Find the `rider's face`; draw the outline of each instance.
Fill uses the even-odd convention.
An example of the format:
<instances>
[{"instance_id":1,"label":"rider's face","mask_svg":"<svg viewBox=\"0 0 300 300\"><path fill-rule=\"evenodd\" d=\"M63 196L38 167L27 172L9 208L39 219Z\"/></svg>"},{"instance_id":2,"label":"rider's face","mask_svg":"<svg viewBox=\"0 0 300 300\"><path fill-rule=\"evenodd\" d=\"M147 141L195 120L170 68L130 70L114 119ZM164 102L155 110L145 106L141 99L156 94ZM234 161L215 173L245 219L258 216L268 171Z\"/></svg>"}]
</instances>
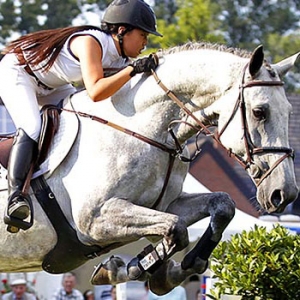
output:
<instances>
[{"instance_id":1,"label":"rider's face","mask_svg":"<svg viewBox=\"0 0 300 300\"><path fill-rule=\"evenodd\" d=\"M124 51L127 56L133 58L135 58L142 53L148 42L148 33L142 30L138 29L133 29L124 35L123 39Z\"/></svg>"}]
</instances>

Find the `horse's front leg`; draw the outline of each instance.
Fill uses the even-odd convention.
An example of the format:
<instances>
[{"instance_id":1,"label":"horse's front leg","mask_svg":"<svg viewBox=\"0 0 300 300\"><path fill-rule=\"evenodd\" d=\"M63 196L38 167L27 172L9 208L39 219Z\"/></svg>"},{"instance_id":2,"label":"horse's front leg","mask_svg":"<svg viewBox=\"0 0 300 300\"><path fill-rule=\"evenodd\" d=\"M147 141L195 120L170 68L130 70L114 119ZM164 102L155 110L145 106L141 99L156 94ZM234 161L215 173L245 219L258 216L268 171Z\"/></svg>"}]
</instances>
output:
<instances>
[{"instance_id":1,"label":"horse's front leg","mask_svg":"<svg viewBox=\"0 0 300 300\"><path fill-rule=\"evenodd\" d=\"M221 239L224 231L234 216L235 212L235 204L227 193L219 192L205 194L193 195L183 194L178 200L171 204L167 211L171 213L179 215L188 225L188 226L204 218L202 216L199 220L200 215L210 216L210 222L208 227L203 235L196 245L184 258L181 265L183 269L191 268L194 264L197 257L203 260L207 260ZM193 207L192 210L182 208L183 201L186 205ZM197 210L198 212L198 218L197 215Z\"/></svg>"},{"instance_id":2,"label":"horse's front leg","mask_svg":"<svg viewBox=\"0 0 300 300\"><path fill-rule=\"evenodd\" d=\"M189 276L196 273L201 274L205 271L208 265L208 259L212 252L219 242L226 227L234 216L235 210L235 205L231 198L226 193L218 192L219 193L196 194L188 194L184 193L175 201L170 205L167 211L173 214L177 214L186 224L190 225L206 217L210 216L210 222L208 227L205 232L195 246L184 258L180 265L172 260L165 262L150 278L150 288L157 294L165 294L183 281Z\"/></svg>"},{"instance_id":3,"label":"horse's front leg","mask_svg":"<svg viewBox=\"0 0 300 300\"><path fill-rule=\"evenodd\" d=\"M114 198L106 201L101 208L100 213L88 227L90 236L106 249L110 249L136 241L143 237L153 237L162 238L162 242L158 244L155 248L148 247L129 263L126 270L124 265L119 258L113 258L104 265L98 267L92 276L92 284L112 284L140 278L146 269L147 270L172 256L176 252L181 250L188 245L188 236L186 223L176 215L158 211L135 205L123 199Z\"/></svg>"}]
</instances>

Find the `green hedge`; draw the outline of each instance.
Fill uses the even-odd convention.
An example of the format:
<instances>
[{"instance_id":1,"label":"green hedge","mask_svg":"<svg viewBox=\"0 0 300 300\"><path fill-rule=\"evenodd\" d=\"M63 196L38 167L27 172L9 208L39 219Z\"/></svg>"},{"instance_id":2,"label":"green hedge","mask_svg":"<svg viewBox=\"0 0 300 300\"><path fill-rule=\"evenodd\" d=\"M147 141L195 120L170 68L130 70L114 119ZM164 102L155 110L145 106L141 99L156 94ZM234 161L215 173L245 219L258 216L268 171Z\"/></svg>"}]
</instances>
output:
<instances>
[{"instance_id":1,"label":"green hedge","mask_svg":"<svg viewBox=\"0 0 300 300\"><path fill-rule=\"evenodd\" d=\"M264 300L291 300L300 299L300 236L291 234L286 228L276 224L269 232L265 227L256 226L250 231L243 231L242 233L233 235L231 240L221 242L217 247L212 254L210 267L214 274L213 277L218 279L208 297L212 299L220 299L222 294L240 295L244 299L253 299L257 296Z\"/></svg>"}]
</instances>

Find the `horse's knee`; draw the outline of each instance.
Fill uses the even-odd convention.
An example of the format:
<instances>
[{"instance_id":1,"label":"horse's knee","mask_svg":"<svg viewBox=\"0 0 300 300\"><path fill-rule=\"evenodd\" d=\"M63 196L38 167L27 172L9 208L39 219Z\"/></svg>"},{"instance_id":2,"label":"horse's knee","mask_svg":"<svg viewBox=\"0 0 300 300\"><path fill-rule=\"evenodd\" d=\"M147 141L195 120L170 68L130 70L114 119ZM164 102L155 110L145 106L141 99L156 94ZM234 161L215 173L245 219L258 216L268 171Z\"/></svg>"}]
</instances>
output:
<instances>
[{"instance_id":1,"label":"horse's knee","mask_svg":"<svg viewBox=\"0 0 300 300\"><path fill-rule=\"evenodd\" d=\"M221 200L217 203L219 204L215 206L215 215L229 222L231 221L235 214L235 210L236 206L235 203L229 195L230 194L228 194L224 192L218 192L218 198Z\"/></svg>"},{"instance_id":2,"label":"horse's knee","mask_svg":"<svg viewBox=\"0 0 300 300\"><path fill-rule=\"evenodd\" d=\"M219 192L218 195L218 201L214 205L213 209L209 212L211 212L211 216L210 227L211 225L212 235L211 240L216 242L220 240L224 231L233 218L235 214L235 203L227 193Z\"/></svg>"},{"instance_id":3,"label":"horse's knee","mask_svg":"<svg viewBox=\"0 0 300 300\"><path fill-rule=\"evenodd\" d=\"M170 247L169 251L174 247L175 247L174 251L179 251L183 249L188 246L189 242L188 235L187 226L185 222L181 218L176 216L177 220L174 222L173 226L170 227L169 231L165 237L164 237L167 242L169 249Z\"/></svg>"}]
</instances>

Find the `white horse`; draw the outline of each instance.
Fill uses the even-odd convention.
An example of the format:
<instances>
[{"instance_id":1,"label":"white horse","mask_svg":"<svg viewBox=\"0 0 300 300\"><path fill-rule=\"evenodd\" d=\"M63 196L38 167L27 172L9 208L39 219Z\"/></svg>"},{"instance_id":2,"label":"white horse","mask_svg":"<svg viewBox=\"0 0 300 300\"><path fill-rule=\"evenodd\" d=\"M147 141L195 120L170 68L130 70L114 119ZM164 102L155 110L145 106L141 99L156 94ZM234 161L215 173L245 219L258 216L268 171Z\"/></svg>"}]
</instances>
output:
<instances>
[{"instance_id":1,"label":"white horse","mask_svg":"<svg viewBox=\"0 0 300 300\"><path fill-rule=\"evenodd\" d=\"M161 53L156 76L146 75L137 76L110 99L96 103L91 102L84 90L66 99L65 109L80 112L76 115L65 110L60 114L61 125L48 158L41 169L51 190L45 193L50 196L44 201L52 203L54 195L73 230L63 230L62 225L52 224L32 193L34 212L34 224L30 229L13 234L7 233L5 224L1 220L0 233L0 272L21 272L43 270L53 273L61 273L75 268L89 259L144 237L158 243L144 249L127 266L119 257L113 257L107 262L98 266L94 272L91 280L93 284L114 284L131 280L149 280L151 289L158 294L164 294L194 273L203 273L207 267L209 256L221 238L224 230L234 216L235 204L227 193L190 194L182 192L182 186L189 167L185 159L188 155L184 142L200 130L209 133L206 126L218 125L218 133L214 136L246 169L257 186L257 198L264 210L282 212L286 205L295 199L298 193L294 172L292 154L288 140L288 122L291 106L286 98L281 79L294 64L299 53L273 65L264 62L263 47L258 47L251 55L239 50L205 44L191 43ZM187 226L207 217L211 217L209 227L193 249L178 263L170 259L173 254L188 246ZM0 210L3 216L7 197L7 190L1 190ZM73 233L84 246L78 246L69 236ZM35 183L32 188L41 192L43 184ZM5 176L2 175L2 187L6 185ZM175 119L183 122L174 123ZM84 257L78 258L82 252Z\"/></svg>"}]
</instances>

